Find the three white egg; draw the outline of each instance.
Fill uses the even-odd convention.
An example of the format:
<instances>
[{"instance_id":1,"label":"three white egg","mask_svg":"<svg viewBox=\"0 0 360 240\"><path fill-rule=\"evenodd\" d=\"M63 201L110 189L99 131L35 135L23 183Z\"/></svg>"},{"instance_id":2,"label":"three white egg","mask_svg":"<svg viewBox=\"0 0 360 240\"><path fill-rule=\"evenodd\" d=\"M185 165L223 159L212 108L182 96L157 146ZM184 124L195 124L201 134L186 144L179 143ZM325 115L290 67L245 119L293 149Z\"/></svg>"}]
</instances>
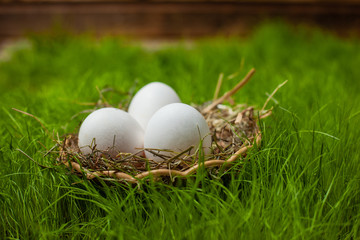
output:
<instances>
[{"instance_id":1,"label":"three white egg","mask_svg":"<svg viewBox=\"0 0 360 240\"><path fill-rule=\"evenodd\" d=\"M140 89L133 98L129 106L128 112L119 109L111 108L105 108L97 110L92 113L85 119L80 128L79 133L79 146L82 153L87 154L91 153L95 149L107 152L110 156L115 157L119 152L136 153L142 148L167 149L176 152L181 152L193 146L190 154L196 150L201 142L204 153L206 154L210 152L211 140L210 130L203 116L194 108L188 105L181 103L180 99L174 90L166 84L158 82L153 82ZM160 163L163 159L146 151L146 157Z\"/></svg>"}]
</instances>

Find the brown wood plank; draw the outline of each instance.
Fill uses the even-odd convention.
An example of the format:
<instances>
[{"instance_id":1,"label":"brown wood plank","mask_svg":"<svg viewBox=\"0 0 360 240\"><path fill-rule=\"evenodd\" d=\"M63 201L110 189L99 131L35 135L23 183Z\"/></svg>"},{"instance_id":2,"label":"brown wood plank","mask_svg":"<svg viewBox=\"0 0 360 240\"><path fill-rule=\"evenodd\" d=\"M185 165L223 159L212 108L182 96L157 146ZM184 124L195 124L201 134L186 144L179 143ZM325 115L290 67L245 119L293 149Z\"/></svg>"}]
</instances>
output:
<instances>
[{"instance_id":1,"label":"brown wood plank","mask_svg":"<svg viewBox=\"0 0 360 240\"><path fill-rule=\"evenodd\" d=\"M50 28L56 22L62 22L63 26L77 32L91 31L97 34L118 34L141 38L169 38L188 37L193 38L219 34L232 35L246 35L259 23L268 19L282 18L294 23L306 23L315 25L340 34L351 32L360 33L360 1L332 2L315 1L287 2L283 1L227 2L161 2L147 1L115 2L83 1L69 2L58 1L26 2L16 2L0 3L0 38L3 39L22 36L26 32L40 32Z\"/></svg>"}]
</instances>

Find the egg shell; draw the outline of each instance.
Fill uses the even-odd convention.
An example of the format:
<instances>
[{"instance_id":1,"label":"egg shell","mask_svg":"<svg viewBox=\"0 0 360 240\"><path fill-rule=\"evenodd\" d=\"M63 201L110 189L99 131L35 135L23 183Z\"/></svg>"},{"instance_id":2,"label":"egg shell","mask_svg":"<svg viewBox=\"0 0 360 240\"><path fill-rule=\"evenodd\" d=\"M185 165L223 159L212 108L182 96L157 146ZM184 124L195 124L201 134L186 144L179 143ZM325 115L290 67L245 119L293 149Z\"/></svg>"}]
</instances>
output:
<instances>
[{"instance_id":1,"label":"egg shell","mask_svg":"<svg viewBox=\"0 0 360 240\"><path fill-rule=\"evenodd\" d=\"M96 149L102 151L107 152L111 157L115 157L119 152L136 153L140 150L135 148L143 148L143 143L144 131L135 119L126 112L122 110L114 108L103 108L93 112L85 119L80 128L78 136L79 140L78 144L80 149L83 154L88 154L92 152L92 148L96 143Z\"/></svg>"},{"instance_id":2,"label":"egg shell","mask_svg":"<svg viewBox=\"0 0 360 240\"><path fill-rule=\"evenodd\" d=\"M139 123L142 127L145 130L150 119L155 112L164 106L168 104L175 103L180 103L181 101L176 92L169 86L163 83L159 82L153 82L146 85L137 92L133 98L129 106L128 110L129 114L135 118Z\"/></svg>"},{"instance_id":3,"label":"egg shell","mask_svg":"<svg viewBox=\"0 0 360 240\"><path fill-rule=\"evenodd\" d=\"M205 154L210 153L211 141L211 137L209 128L203 116L194 108L186 104L180 103L173 103L165 106L158 110L151 118L146 129L144 139L144 148L167 149L177 152L182 152L191 146L195 146L190 153L194 153L199 146L201 140L203 141L202 146ZM146 157L157 162L163 161L163 159L145 150ZM161 152L168 155L171 153Z\"/></svg>"}]
</instances>

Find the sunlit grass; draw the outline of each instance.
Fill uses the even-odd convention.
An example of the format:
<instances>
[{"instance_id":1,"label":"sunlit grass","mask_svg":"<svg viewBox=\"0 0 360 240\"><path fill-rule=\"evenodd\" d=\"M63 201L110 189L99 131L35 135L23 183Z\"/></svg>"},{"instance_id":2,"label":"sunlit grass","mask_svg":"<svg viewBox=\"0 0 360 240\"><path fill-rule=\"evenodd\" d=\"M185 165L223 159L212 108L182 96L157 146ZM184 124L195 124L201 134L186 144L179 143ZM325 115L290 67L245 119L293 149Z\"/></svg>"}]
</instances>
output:
<instances>
[{"instance_id":1,"label":"sunlit grass","mask_svg":"<svg viewBox=\"0 0 360 240\"><path fill-rule=\"evenodd\" d=\"M230 39L209 39L196 42L193 47L178 46L150 52L124 40L109 38L95 41L87 37L75 38L69 35L57 34L30 38L31 47L16 52L11 59L0 63L1 129L0 160L0 238L39 239L69 238L82 239L106 238L131 239L354 239L360 238L360 153L359 149L360 101L360 44L358 39L342 40L316 31L300 29L296 30L281 24L268 24L260 28L248 40ZM87 114L76 114L93 107L80 104L99 100L98 89L110 87L117 91L103 95L111 104L126 103L127 96L115 92L125 93L152 81L161 81L173 86L184 103L201 103L211 99L220 73L225 75L222 93L231 88L253 66L257 71L252 79L235 97L236 101L260 108L276 86L286 80L290 80L275 96L269 105L274 106L274 114L259 123L263 133L261 148L252 149L242 164L235 165L218 180L204 173L186 180L179 180L173 186L157 183L144 183L141 188L125 186L119 183L89 182L70 174L64 167L56 165L55 155L42 156L54 145L52 138L76 131ZM12 107L34 114L44 124L50 135L31 117L15 112ZM41 168L17 149L26 152L34 161L52 168ZM226 79L235 72L240 74L234 79Z\"/></svg>"}]
</instances>

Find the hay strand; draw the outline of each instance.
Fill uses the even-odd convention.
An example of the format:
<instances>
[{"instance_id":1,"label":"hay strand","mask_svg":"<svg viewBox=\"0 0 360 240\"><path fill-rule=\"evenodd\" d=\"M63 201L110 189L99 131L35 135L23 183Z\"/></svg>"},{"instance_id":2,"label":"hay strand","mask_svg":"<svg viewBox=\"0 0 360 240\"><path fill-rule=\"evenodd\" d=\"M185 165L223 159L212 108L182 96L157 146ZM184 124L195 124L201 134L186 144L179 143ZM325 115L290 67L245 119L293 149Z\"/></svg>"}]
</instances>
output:
<instances>
[{"instance_id":1,"label":"hay strand","mask_svg":"<svg viewBox=\"0 0 360 240\"><path fill-rule=\"evenodd\" d=\"M222 72L219 76L216 87L213 98L213 101L215 101L218 97L220 90L223 80L224 75Z\"/></svg>"},{"instance_id":2,"label":"hay strand","mask_svg":"<svg viewBox=\"0 0 360 240\"><path fill-rule=\"evenodd\" d=\"M50 132L48 130L39 118L38 118L32 114L26 112L15 108L12 108L12 110L16 111L23 114L31 117L38 122L46 133L50 136Z\"/></svg>"},{"instance_id":3,"label":"hay strand","mask_svg":"<svg viewBox=\"0 0 360 240\"><path fill-rule=\"evenodd\" d=\"M265 102L261 110L262 111L264 111L268 103L273 97L280 88L285 85L288 81L287 79L286 81L285 81L277 86L275 89L269 96Z\"/></svg>"},{"instance_id":4,"label":"hay strand","mask_svg":"<svg viewBox=\"0 0 360 240\"><path fill-rule=\"evenodd\" d=\"M207 113L217 106L217 105L222 103L237 92L239 90L249 81L255 72L255 70L253 67L248 73L234 88L227 92L221 97L214 101L207 107L203 110L203 113Z\"/></svg>"}]
</instances>

